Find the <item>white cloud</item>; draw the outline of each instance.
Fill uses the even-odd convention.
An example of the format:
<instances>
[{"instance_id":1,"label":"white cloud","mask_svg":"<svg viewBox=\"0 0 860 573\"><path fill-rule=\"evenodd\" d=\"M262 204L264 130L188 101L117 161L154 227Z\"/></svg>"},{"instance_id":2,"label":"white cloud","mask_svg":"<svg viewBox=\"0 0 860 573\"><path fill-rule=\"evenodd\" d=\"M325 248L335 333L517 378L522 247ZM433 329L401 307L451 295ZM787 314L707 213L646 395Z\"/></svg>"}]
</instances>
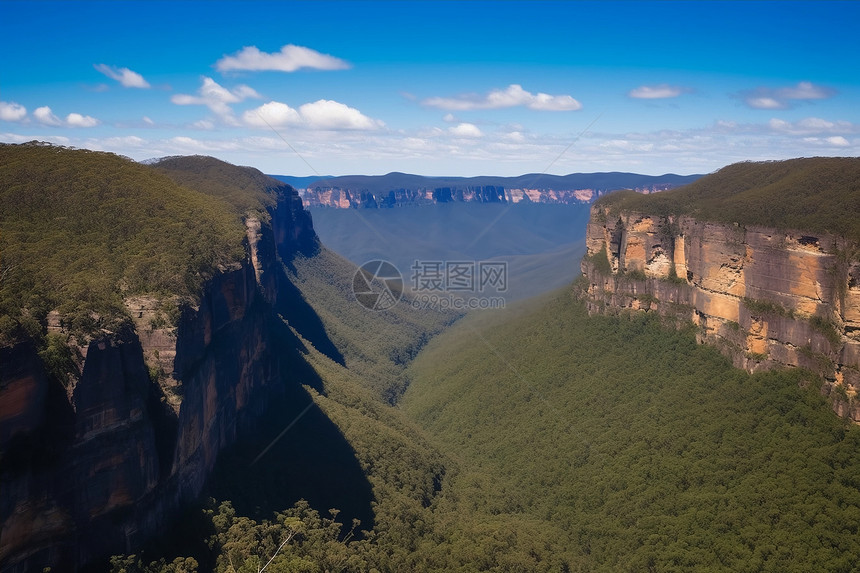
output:
<instances>
[{"instance_id":1,"label":"white cloud","mask_svg":"<svg viewBox=\"0 0 860 573\"><path fill-rule=\"evenodd\" d=\"M8 102L0 101L0 120L4 121L15 122L21 121L25 119L27 114L27 111L25 107L14 102Z\"/></svg>"},{"instance_id":2,"label":"white cloud","mask_svg":"<svg viewBox=\"0 0 860 573\"><path fill-rule=\"evenodd\" d=\"M443 121L447 122L448 123L453 123L458 121L456 117L452 114L451 113L447 113L444 117L443 115Z\"/></svg>"},{"instance_id":3,"label":"white cloud","mask_svg":"<svg viewBox=\"0 0 860 573\"><path fill-rule=\"evenodd\" d=\"M272 101L252 110L247 110L243 115L243 119L246 124L257 127L274 126L293 126L324 130L374 130L385 126L382 121L373 119L363 114L358 110L336 101L328 100L320 100L302 105L297 110L281 102Z\"/></svg>"},{"instance_id":4,"label":"white cloud","mask_svg":"<svg viewBox=\"0 0 860 573\"><path fill-rule=\"evenodd\" d=\"M204 105L230 124L236 123L232 116L232 111L230 104L237 103L249 98L261 98L258 93L247 85L241 85L231 90L223 87L211 78L203 76L202 84L198 91L199 95L177 94L170 98L173 103L179 105Z\"/></svg>"},{"instance_id":5,"label":"white cloud","mask_svg":"<svg viewBox=\"0 0 860 573\"><path fill-rule=\"evenodd\" d=\"M222 57L216 64L216 69L221 72L232 71L270 71L293 72L303 68L309 68L323 70L334 70L347 69L351 66L348 62L332 56L318 52L310 48L289 44L282 47L279 52L271 53L261 52L256 46L247 46L235 54Z\"/></svg>"},{"instance_id":6,"label":"white cloud","mask_svg":"<svg viewBox=\"0 0 860 573\"><path fill-rule=\"evenodd\" d=\"M310 129L297 104L298 123L287 123L289 143L320 172L412 171L470 175L484 171L513 175L544 170L548 158L557 158L551 172L600 171L630 171L655 174L668 172L705 173L736 161L781 159L806 156L860 156L860 125L830 117L785 118L746 123L719 121L697 128L640 132L609 130L605 133L589 131L570 148L570 133L535 133L523 125L507 124L490 128L463 122L442 123L407 129L346 130ZM140 160L156 156L200 153L274 172L289 169L284 163L304 165L289 153L285 143L266 128L249 130L247 137L240 132L196 131L186 124L184 132L162 138L144 136L90 137L97 130L66 130L40 127L31 114L33 127L28 134L16 123L16 134L0 133L0 141L24 142L36 139L75 146L121 153ZM75 134L75 138L61 138L51 133ZM267 113L285 109L279 106L269 106ZM237 111L238 121L245 117ZM149 128L148 134L159 133Z\"/></svg>"},{"instance_id":7,"label":"white cloud","mask_svg":"<svg viewBox=\"0 0 860 573\"><path fill-rule=\"evenodd\" d=\"M599 144L601 148L613 149L622 151L641 152L651 152L654 148L654 143L630 141L626 139L612 139Z\"/></svg>"},{"instance_id":8,"label":"white cloud","mask_svg":"<svg viewBox=\"0 0 860 573\"><path fill-rule=\"evenodd\" d=\"M151 88L150 84L144 79L142 75L127 68L119 68L103 64L94 64L95 69L108 77L117 81L124 87L131 88Z\"/></svg>"},{"instance_id":9,"label":"white cloud","mask_svg":"<svg viewBox=\"0 0 860 573\"><path fill-rule=\"evenodd\" d=\"M579 102L569 95L562 95L554 96L543 93L538 93L531 102L526 104L528 108L541 111L574 111L579 109L583 106Z\"/></svg>"},{"instance_id":10,"label":"white cloud","mask_svg":"<svg viewBox=\"0 0 860 573\"><path fill-rule=\"evenodd\" d=\"M827 130L832 129L835 125L833 122L819 118L811 117L800 120L797 122L797 126L802 129L815 130Z\"/></svg>"},{"instance_id":11,"label":"white cloud","mask_svg":"<svg viewBox=\"0 0 860 573\"><path fill-rule=\"evenodd\" d=\"M24 143L32 141L45 141L57 145L68 146L73 143L71 139L63 136L39 134L28 134L10 133L0 133L0 141L16 143Z\"/></svg>"},{"instance_id":12,"label":"white cloud","mask_svg":"<svg viewBox=\"0 0 860 573\"><path fill-rule=\"evenodd\" d=\"M199 120L193 123L192 127L199 129L206 130L212 130L215 126L213 122L208 120Z\"/></svg>"},{"instance_id":13,"label":"white cloud","mask_svg":"<svg viewBox=\"0 0 860 573\"><path fill-rule=\"evenodd\" d=\"M42 124L56 126L62 125L62 121L57 116L53 114L51 108L47 106L41 106L43 107L36 108L33 113L34 117Z\"/></svg>"},{"instance_id":14,"label":"white cloud","mask_svg":"<svg viewBox=\"0 0 860 573\"><path fill-rule=\"evenodd\" d=\"M479 128L475 125L470 123L461 123L456 126L449 128L448 132L457 137L476 138L484 136Z\"/></svg>"},{"instance_id":15,"label":"white cloud","mask_svg":"<svg viewBox=\"0 0 860 573\"><path fill-rule=\"evenodd\" d=\"M144 123L151 126L155 123L152 119L147 116L143 116L142 119Z\"/></svg>"},{"instance_id":16,"label":"white cloud","mask_svg":"<svg viewBox=\"0 0 860 573\"><path fill-rule=\"evenodd\" d=\"M258 127L294 125L301 123L301 118L298 111L283 103L274 101L271 101L257 108L251 110L247 110L243 115L244 122L249 125Z\"/></svg>"},{"instance_id":17,"label":"white cloud","mask_svg":"<svg viewBox=\"0 0 860 573\"><path fill-rule=\"evenodd\" d=\"M809 82L799 82L797 86L779 89L777 92L780 97L788 99L798 99L802 100L815 99L825 99L831 97L836 92L832 88L828 88L823 86L817 86Z\"/></svg>"},{"instance_id":18,"label":"white cloud","mask_svg":"<svg viewBox=\"0 0 860 573\"><path fill-rule=\"evenodd\" d=\"M757 109L784 109L788 107L787 103L783 101L780 101L772 97L763 96L761 97L750 97L746 99L747 106Z\"/></svg>"},{"instance_id":19,"label":"white cloud","mask_svg":"<svg viewBox=\"0 0 860 573\"><path fill-rule=\"evenodd\" d=\"M479 109L497 109L523 106L533 110L548 111L573 111L581 109L582 105L575 99L568 95L551 95L543 93L533 94L525 90L519 84L512 84L503 90L494 90L483 96L475 94L468 94L452 98L435 97L424 100L423 104L427 106L456 111L463 111Z\"/></svg>"},{"instance_id":20,"label":"white cloud","mask_svg":"<svg viewBox=\"0 0 860 573\"><path fill-rule=\"evenodd\" d=\"M69 113L66 118L66 124L70 127L93 127L99 124L99 120L90 116L86 116L76 113Z\"/></svg>"},{"instance_id":21,"label":"white cloud","mask_svg":"<svg viewBox=\"0 0 860 573\"><path fill-rule=\"evenodd\" d=\"M837 135L857 133L860 132L860 126L844 121L831 121L815 117L808 117L793 123L777 118L773 118L767 123L767 127L770 131L790 134L795 135Z\"/></svg>"},{"instance_id":22,"label":"white cloud","mask_svg":"<svg viewBox=\"0 0 860 573\"><path fill-rule=\"evenodd\" d=\"M232 141L210 141L200 140L185 136L175 136L166 141L167 146L171 149L182 152L205 152L210 153L220 151L224 151L240 149L240 145L236 142Z\"/></svg>"},{"instance_id":23,"label":"white cloud","mask_svg":"<svg viewBox=\"0 0 860 573\"><path fill-rule=\"evenodd\" d=\"M93 127L101 123L99 120L91 116L87 116L77 113L71 113L66 116L65 120L61 119L54 114L49 106L43 106L34 110L33 115L41 124L52 126L77 127L85 127L83 128Z\"/></svg>"},{"instance_id":24,"label":"white cloud","mask_svg":"<svg viewBox=\"0 0 860 573\"><path fill-rule=\"evenodd\" d=\"M816 85L810 82L800 82L795 86L776 88L761 87L739 94L748 106L755 109L786 109L791 107L793 101L806 101L831 98L837 92L832 88Z\"/></svg>"},{"instance_id":25,"label":"white cloud","mask_svg":"<svg viewBox=\"0 0 860 573\"><path fill-rule=\"evenodd\" d=\"M676 86L671 86L667 84L661 84L652 86L641 86L629 91L628 96L632 98L643 99L661 99L679 97L686 89Z\"/></svg>"},{"instance_id":26,"label":"white cloud","mask_svg":"<svg viewBox=\"0 0 860 573\"><path fill-rule=\"evenodd\" d=\"M365 130L376 129L384 125L381 121L372 119L364 115L358 110L335 101L327 100L318 100L317 102L304 104L298 109L303 119L310 127L322 129L348 129Z\"/></svg>"},{"instance_id":27,"label":"white cloud","mask_svg":"<svg viewBox=\"0 0 860 573\"><path fill-rule=\"evenodd\" d=\"M242 100L251 98L252 99L260 99L263 97L252 88L243 84L238 86L232 91L233 95Z\"/></svg>"},{"instance_id":28,"label":"white cloud","mask_svg":"<svg viewBox=\"0 0 860 573\"><path fill-rule=\"evenodd\" d=\"M123 136L111 137L101 140L101 148L106 150L113 149L120 149L133 148L137 149L146 148L148 144L147 141L137 136L132 135L128 136Z\"/></svg>"}]
</instances>

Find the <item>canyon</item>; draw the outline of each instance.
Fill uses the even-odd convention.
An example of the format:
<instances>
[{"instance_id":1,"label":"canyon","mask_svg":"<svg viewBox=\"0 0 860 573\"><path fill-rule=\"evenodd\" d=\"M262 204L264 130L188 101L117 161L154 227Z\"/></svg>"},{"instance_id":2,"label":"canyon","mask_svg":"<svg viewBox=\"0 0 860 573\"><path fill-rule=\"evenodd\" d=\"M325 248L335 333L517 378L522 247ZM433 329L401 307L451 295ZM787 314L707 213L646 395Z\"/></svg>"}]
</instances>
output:
<instances>
[{"instance_id":1,"label":"canyon","mask_svg":"<svg viewBox=\"0 0 860 573\"><path fill-rule=\"evenodd\" d=\"M235 257L210 258L204 274L187 273L183 282L197 289L192 296L171 281L173 290L122 290L129 276L148 286L143 272L120 274L115 286L123 307L111 321L103 320L78 296L65 308L59 296L48 307L37 298L19 299L4 293L22 311L13 319L4 316L0 337L0 570L14 572L51 568L56 571L104 568L110 555L139 552L156 538L170 538L178 516L203 494L235 502L236 510L261 520L303 498L317 508L341 508L345 524L357 517L363 529L382 524L368 542L389 551L404 551L402 566L390 570L415 570L415 553L402 539L430 539L416 526L435 514L449 464L393 406L415 382L405 369L429 341L460 318L456 314L422 313L402 303L388 315L365 313L349 290L355 267L324 248L299 193L252 170L201 157L168 159L147 167L73 150L24 146L15 152L39 152L39 165L58 155L89 161L105 159L100 170L82 163L86 183L78 190L88 212L140 179L163 192L122 212L121 221L139 211L175 234L193 227L194 220L166 219L172 210L161 208L172 192L191 202L194 187L212 204L231 204L233 217L220 234L235 239ZM545 264L582 269L573 289L584 305L563 296L577 308L540 320L570 333L587 326L584 315L650 313L696 333L697 341L717 346L738 367L752 372L791 367L804 384L818 384L838 416L860 423L860 250L853 224L851 181L816 186L837 198L800 193L815 209L802 205L796 210L816 214L835 230L771 225L749 207L774 204L754 195L736 223L727 198L714 193L748 181L752 193L778 185L760 183L762 170L793 173L793 166L740 164L708 177L703 185L656 194L622 193L605 196L592 205L519 205L507 214L511 188L481 181L481 195L490 205L447 205L395 210L318 209L319 218L339 216L343 244L363 242L357 229L371 229L412 256L421 242L510 251L559 242L565 231L585 233L585 258L568 251L540 253ZM567 351L583 345L558 345L558 371L548 376L560 393L577 390L576 380L558 385L588 353ZM69 179L65 172L2 199L17 206L48 195L44 184L54 182L54 203L65 194ZM127 268L174 272L176 264L159 265L135 256L171 238L165 233L134 244ZM465 387L483 412L490 394L474 392L479 383L497 384L486 368L469 363L476 371ZM113 222L105 233L74 244L72 260L112 241ZM91 172L120 174L131 169L136 177L103 189L89 180ZM197 229L169 253L206 255ZM73 218L42 207L43 236ZM701 215L701 195L713 201L729 221ZM241 473L251 477L238 497L223 484ZM598 411L612 399L586 403L578 397L569 401L585 411ZM55 342L68 341L71 363L57 363ZM688 346L730 369L728 363L685 336ZM95 332L72 326L70 318L83 316L99 326ZM164 172L188 188L171 189L149 170ZM470 330L456 347L469 352L480 346ZM197 217L214 228L212 214L190 202ZM827 164L820 167L829 177L856 171ZM8 226L15 233L33 224L19 215ZM649 344L632 338L629 347L644 353L656 352ZM441 217L423 228L414 220L430 211ZM829 414L815 395L819 415L836 424L847 425ZM509 396L518 408L531 400L517 398L521 376ZM667 414L682 412L673 398L661 402ZM92 272L84 292L99 284L103 273ZM34 322L41 331L8 339ZM549 363L532 351L525 358L543 368ZM483 422L497 443L497 420ZM276 441L294 421L293 440ZM442 203L457 203L457 194L437 194ZM683 361L683 352L674 346L661 349ZM528 241L514 229L539 229ZM636 390L646 396L654 389L644 380ZM569 476L569 461L560 462L558 476ZM805 183L793 176L784 178L793 189ZM473 230L480 229L487 245L476 244ZM476 259L495 255L486 249L469 255ZM445 399L460 406L465 391ZM430 371L428 389L443 379ZM143 192L127 193L118 209ZM492 347L487 359L497 366L498 353ZM514 513L498 523L507 532ZM266 464L253 466L274 445ZM841 223L829 208L848 213ZM339 500L311 494L339 492ZM506 228L505 213L520 222ZM604 378L597 378L596 389L604 393ZM507 337L517 346L522 332ZM38 266L54 251L45 248ZM488 232L487 219L501 224Z\"/></svg>"}]
</instances>

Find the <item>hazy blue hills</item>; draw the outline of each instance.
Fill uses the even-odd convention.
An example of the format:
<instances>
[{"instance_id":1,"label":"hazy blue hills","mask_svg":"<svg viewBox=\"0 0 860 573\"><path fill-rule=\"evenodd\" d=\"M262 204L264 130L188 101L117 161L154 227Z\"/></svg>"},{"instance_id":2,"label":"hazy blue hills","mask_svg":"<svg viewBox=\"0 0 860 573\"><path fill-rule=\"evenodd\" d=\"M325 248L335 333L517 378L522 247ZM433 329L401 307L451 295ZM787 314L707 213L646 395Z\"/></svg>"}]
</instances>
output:
<instances>
[{"instance_id":1,"label":"hazy blue hills","mask_svg":"<svg viewBox=\"0 0 860 573\"><path fill-rule=\"evenodd\" d=\"M578 275L579 261L584 253L584 229L589 216L589 204L516 204L449 203L436 205L390 209L345 209L317 208L312 210L314 226L323 243L349 260L359 265L374 259L388 260L397 266L408 284L410 277L410 268L415 261L464 261L503 260L508 262L509 298L514 299L547 291L569 283Z\"/></svg>"},{"instance_id":2,"label":"hazy blue hills","mask_svg":"<svg viewBox=\"0 0 860 573\"><path fill-rule=\"evenodd\" d=\"M582 173L566 175L528 174L515 177L430 177L394 172L380 176L357 175L316 179L277 177L305 190L303 198L313 214L315 227L324 244L358 265L377 259L390 261L400 269L407 281L413 261L507 261L510 289L507 296L514 299L533 295L562 286L577 277L579 260L584 253L584 231L589 212L589 201L602 194L621 189L633 189L650 192L670 189L694 181L701 176L668 174L656 176L617 172L605 173Z\"/></svg>"}]
</instances>

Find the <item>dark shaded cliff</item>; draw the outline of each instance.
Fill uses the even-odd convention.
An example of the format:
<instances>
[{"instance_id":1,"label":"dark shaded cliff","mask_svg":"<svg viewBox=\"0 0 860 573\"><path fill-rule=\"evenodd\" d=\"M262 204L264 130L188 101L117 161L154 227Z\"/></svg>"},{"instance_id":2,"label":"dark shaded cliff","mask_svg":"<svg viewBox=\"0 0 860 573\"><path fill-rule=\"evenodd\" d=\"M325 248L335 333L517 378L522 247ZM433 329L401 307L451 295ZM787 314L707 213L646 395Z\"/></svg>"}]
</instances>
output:
<instances>
[{"instance_id":1,"label":"dark shaded cliff","mask_svg":"<svg viewBox=\"0 0 860 573\"><path fill-rule=\"evenodd\" d=\"M860 194L857 184L860 161L847 159L733 165L690 186L649 200L633 196L608 197L593 207L587 230L587 254L581 266L587 281L585 294L590 312L616 312L621 309L657 312L697 326L699 341L715 344L739 367L752 371L778 366L803 367L825 378L823 391L830 394L835 411L860 423L860 317L860 245L851 227L851 216L821 219L815 210L796 205L808 200L807 188L815 188L822 213L836 208L834 201L851 206ZM778 189L785 204L773 203L759 208L753 199ZM765 227L744 221L761 209L769 211L768 220L781 226ZM714 214L722 202L725 214L748 205L736 214L740 222L723 222ZM783 225L785 221L807 223L807 228L795 229ZM729 189L722 188L729 177L734 180Z\"/></svg>"},{"instance_id":2,"label":"dark shaded cliff","mask_svg":"<svg viewBox=\"0 0 860 573\"><path fill-rule=\"evenodd\" d=\"M58 375L44 364L45 349L27 337L0 347L0 567L4 571L54 570L71 571L115 553L133 552L169 524L181 506L197 497L212 472L220 453L266 423L267 418L281 419L310 407L315 432L340 435L301 387L318 387L318 378L303 356L304 346L291 327L336 361L340 358L319 319L283 271L295 254L311 255L320 247L310 219L295 191L286 184L263 190L270 200L240 217L245 225L244 257L223 266L203 282L197 297L128 295L123 302L130 320L119 320L120 328L71 337L75 370ZM328 441L332 456L339 456L342 474L359 481L364 479L347 443ZM354 514L370 515L370 486L355 483ZM47 332L66 335L67 324L57 312L48 314Z\"/></svg>"}]
</instances>

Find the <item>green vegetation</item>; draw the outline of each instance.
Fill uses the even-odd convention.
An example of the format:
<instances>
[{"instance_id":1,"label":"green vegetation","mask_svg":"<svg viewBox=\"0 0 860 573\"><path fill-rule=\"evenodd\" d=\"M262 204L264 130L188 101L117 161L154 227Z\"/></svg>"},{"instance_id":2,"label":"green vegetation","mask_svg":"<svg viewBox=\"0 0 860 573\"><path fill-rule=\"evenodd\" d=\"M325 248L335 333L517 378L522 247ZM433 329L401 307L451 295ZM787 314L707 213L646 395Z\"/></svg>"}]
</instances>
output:
<instances>
[{"instance_id":1,"label":"green vegetation","mask_svg":"<svg viewBox=\"0 0 860 573\"><path fill-rule=\"evenodd\" d=\"M69 344L68 336L57 333L48 333L43 342L38 352L47 372L55 379L60 381L67 387L71 375L79 374L72 348Z\"/></svg>"},{"instance_id":2,"label":"green vegetation","mask_svg":"<svg viewBox=\"0 0 860 573\"><path fill-rule=\"evenodd\" d=\"M516 530L508 549L498 549L496 560L530 556L529 539L536 534L544 544L537 557L564 561L571 570L748 571L849 571L860 558L860 428L851 427L829 413L817 391L800 387L813 376L798 370L750 375L733 368L711 348L697 345L689 332L670 332L652 317L636 313L629 318L590 317L566 294L517 318L499 314L470 317L431 343L409 369L413 380L402 406L457 463L446 478L436 509L456 513L459 533L447 544L451 549L480 530L484 539ZM533 569L554 569L541 559Z\"/></svg>"},{"instance_id":3,"label":"green vegetation","mask_svg":"<svg viewBox=\"0 0 860 573\"><path fill-rule=\"evenodd\" d=\"M370 311L356 302L352 293L352 280L357 267L325 248L318 255L311 257L298 256L291 263L288 275L320 317L331 340L344 357L347 368L356 375L360 383L385 402L394 404L408 385L405 367L418 353L427 341L462 316L460 312L450 311L441 312L428 309L416 310L405 300L384 312Z\"/></svg>"},{"instance_id":4,"label":"green vegetation","mask_svg":"<svg viewBox=\"0 0 860 573\"><path fill-rule=\"evenodd\" d=\"M204 280L222 266L243 258L243 229L228 204L180 186L156 170L112 154L34 144L0 145L0 317L0 341L23 335L40 336L49 310L58 310L65 326L77 334L89 334L100 328L114 329L127 320L123 296L146 293L194 298Z\"/></svg>"},{"instance_id":5,"label":"green vegetation","mask_svg":"<svg viewBox=\"0 0 860 573\"><path fill-rule=\"evenodd\" d=\"M795 313L778 303L766 300L756 299L745 297L742 300L744 305L753 315L766 316L783 316L793 318Z\"/></svg>"},{"instance_id":6,"label":"green vegetation","mask_svg":"<svg viewBox=\"0 0 860 573\"><path fill-rule=\"evenodd\" d=\"M608 255L605 242L603 243L600 251L591 255L586 255L586 259L593 265L595 270L604 275L610 275L612 270L608 257Z\"/></svg>"},{"instance_id":7,"label":"green vegetation","mask_svg":"<svg viewBox=\"0 0 860 573\"><path fill-rule=\"evenodd\" d=\"M371 522L343 524L338 511L301 501L289 507L253 507L254 492L278 492L281 470L306 471L276 445L259 466L227 475L213 475L211 491L229 492L195 515L198 547L154 561L148 554L113 557L113 571L356 571L644 571L850 571L860 558L860 430L833 416L811 382L815 375L799 370L751 375L735 369L713 349L696 344L692 330L672 331L653 316L590 317L569 290L505 310L468 316L415 309L403 302L387 312L367 311L352 298L353 266L324 248L313 257L298 256L285 266L289 301L279 309L304 350L296 376L308 385L289 387L290 396L314 401L305 421L315 416L327 425L368 489ZM73 375L77 361L65 335L44 335L48 311L56 309L74 333L119 325L126 320L122 297L147 292L163 298L195 296L206 277L244 257L242 216L264 213L276 194L287 191L252 171L204 158L172 158L150 168L113 155L31 144L0 147L0 324L6 337L26 334L38 340L40 356L57 379ZM318 433L290 434L296 447L313 449L324 442ZM751 309L779 314L779 308L750 300ZM221 453L242 461L260 449ZM270 412L281 428L286 411ZM176 319L167 312L153 326ZM236 176L237 188L219 180ZM297 312L303 303L316 312ZM828 324L812 322L823 333Z\"/></svg>"},{"instance_id":8,"label":"green vegetation","mask_svg":"<svg viewBox=\"0 0 860 573\"><path fill-rule=\"evenodd\" d=\"M788 309L776 302L745 297L742 300L744 305L753 315L764 316L781 316L794 319L799 317L792 309ZM810 316L806 315L809 323L813 328L825 336L832 346L835 347L841 342L841 336L839 328L831 319L817 315Z\"/></svg>"},{"instance_id":9,"label":"green vegetation","mask_svg":"<svg viewBox=\"0 0 860 573\"><path fill-rule=\"evenodd\" d=\"M347 441L372 488L374 522L342 527L335 509L311 507L304 501L265 517L239 512L239 499L217 499L214 506L203 512L200 536L211 549L193 556L198 563L211 563L216 571L259 571L283 541L289 538L267 570L277 571L406 571L421 570L427 557L420 548L435 543L429 535L439 535L429 505L437 494L445 468L445 458L399 410L388 405L406 386L406 362L428 338L461 315L413 310L404 302L385 312L368 311L352 298L351 287L355 266L324 248L315 257L298 257L291 262L290 279L299 287L303 297L318 309L328 333L342 348L346 367L323 355L306 339L301 340L308 351L304 357L322 381L321 388L303 387L306 392ZM113 571L172 571L174 555L156 562L139 555L113 557ZM269 480L295 462L290 459L265 459L266 467L250 473L266 473L253 487L271 487ZM243 495L250 484L239 482L232 495ZM318 441L319 435L300 435L300 439Z\"/></svg>"},{"instance_id":10,"label":"green vegetation","mask_svg":"<svg viewBox=\"0 0 860 573\"><path fill-rule=\"evenodd\" d=\"M817 315L813 315L809 320L812 327L824 335L833 347L836 347L841 341L842 337L839 329L835 323L830 319Z\"/></svg>"},{"instance_id":11,"label":"green vegetation","mask_svg":"<svg viewBox=\"0 0 860 573\"><path fill-rule=\"evenodd\" d=\"M674 260L670 265L669 273L666 279L669 282L675 284L682 284L684 285L688 284L686 278L678 276L676 266Z\"/></svg>"},{"instance_id":12,"label":"green vegetation","mask_svg":"<svg viewBox=\"0 0 860 573\"><path fill-rule=\"evenodd\" d=\"M659 299L651 293L641 293L633 296L636 299L643 303L649 304L658 303Z\"/></svg>"},{"instance_id":13,"label":"green vegetation","mask_svg":"<svg viewBox=\"0 0 860 573\"><path fill-rule=\"evenodd\" d=\"M622 276L630 280L639 281L644 281L648 279L644 271L639 269L632 269L624 272L621 276Z\"/></svg>"},{"instance_id":14,"label":"green vegetation","mask_svg":"<svg viewBox=\"0 0 860 573\"><path fill-rule=\"evenodd\" d=\"M730 165L681 188L649 195L626 192L613 193L600 198L597 204L610 207L611 212L629 210L663 216L686 214L702 220L765 226L783 229L798 229L810 232L828 232L842 235L860 242L860 219L856 215L860 210L860 158L804 158L784 161L760 162L746 162Z\"/></svg>"},{"instance_id":15,"label":"green vegetation","mask_svg":"<svg viewBox=\"0 0 860 573\"><path fill-rule=\"evenodd\" d=\"M291 191L289 186L263 174L258 169L236 166L208 156L175 156L161 159L153 164L155 169L165 174L178 184L210 196L218 198L231 205L236 213L243 216L250 212L267 219L266 208L274 205L276 201L276 194Z\"/></svg>"},{"instance_id":16,"label":"green vegetation","mask_svg":"<svg viewBox=\"0 0 860 573\"><path fill-rule=\"evenodd\" d=\"M749 375L732 367L716 350L696 344L691 331L667 330L657 318L637 313L624 317L592 317L566 292L506 310L469 316L429 343L404 372L413 380L398 409L382 402L376 384L309 347L307 358L324 382L321 392L308 389L314 400L344 434L373 487L375 522L370 530L337 521L338 513L300 503L263 519L244 516L223 500L204 513L210 528L211 562L216 571L258 571L270 558L272 571L566 571L851 571L860 554L860 430L833 416L812 382L814 375L800 370ZM195 571L184 558L143 565L135 556L114 559L114 571ZM382 350L395 339L353 340L370 364L389 355ZM309 258L296 269L307 294L320 284ZM322 266L334 280L341 263L327 254ZM333 330L345 327L342 308L326 319ZM403 317L373 313L377 326ZM332 294L322 292L314 303Z\"/></svg>"}]
</instances>

